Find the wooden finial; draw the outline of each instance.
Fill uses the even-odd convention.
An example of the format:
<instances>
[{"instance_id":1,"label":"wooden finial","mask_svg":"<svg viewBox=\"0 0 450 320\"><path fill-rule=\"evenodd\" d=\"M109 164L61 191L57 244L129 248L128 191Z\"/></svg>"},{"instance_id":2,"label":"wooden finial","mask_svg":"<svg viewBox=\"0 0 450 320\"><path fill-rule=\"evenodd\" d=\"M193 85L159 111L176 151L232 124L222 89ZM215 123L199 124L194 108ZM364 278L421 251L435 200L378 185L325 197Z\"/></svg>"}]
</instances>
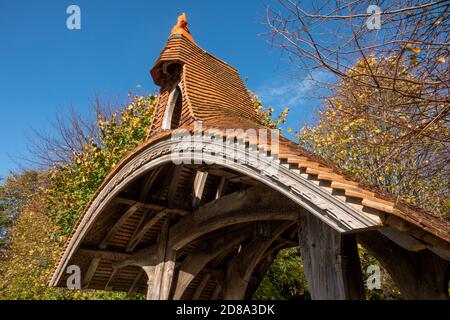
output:
<instances>
[{"instance_id":1,"label":"wooden finial","mask_svg":"<svg viewBox=\"0 0 450 320\"><path fill-rule=\"evenodd\" d=\"M186 37L190 40L195 43L189 30L188 25L186 13L182 13L178 18L176 25L172 28L171 35L180 34L184 35Z\"/></svg>"}]
</instances>

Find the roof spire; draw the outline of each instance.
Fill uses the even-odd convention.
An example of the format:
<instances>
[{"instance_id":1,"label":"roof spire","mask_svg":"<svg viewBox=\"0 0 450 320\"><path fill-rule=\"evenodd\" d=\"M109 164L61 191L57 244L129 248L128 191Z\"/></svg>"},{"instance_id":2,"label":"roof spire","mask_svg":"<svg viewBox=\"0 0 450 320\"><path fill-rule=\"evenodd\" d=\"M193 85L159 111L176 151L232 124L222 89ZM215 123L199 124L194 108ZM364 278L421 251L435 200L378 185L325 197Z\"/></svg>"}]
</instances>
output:
<instances>
[{"instance_id":1,"label":"roof spire","mask_svg":"<svg viewBox=\"0 0 450 320\"><path fill-rule=\"evenodd\" d=\"M171 35L183 34L181 35L183 35L194 43L195 43L191 34L190 33L188 26L187 18L186 13L183 12L178 18L176 25L172 28Z\"/></svg>"}]
</instances>

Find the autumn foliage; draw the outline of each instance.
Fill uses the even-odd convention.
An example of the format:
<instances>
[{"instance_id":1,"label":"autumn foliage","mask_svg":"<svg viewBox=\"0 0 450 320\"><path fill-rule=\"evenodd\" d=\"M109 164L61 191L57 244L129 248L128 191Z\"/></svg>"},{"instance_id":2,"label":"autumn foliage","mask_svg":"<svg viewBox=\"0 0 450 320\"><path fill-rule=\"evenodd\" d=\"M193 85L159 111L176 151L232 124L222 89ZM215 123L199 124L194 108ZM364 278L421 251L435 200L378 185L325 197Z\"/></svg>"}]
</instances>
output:
<instances>
[{"instance_id":1,"label":"autumn foliage","mask_svg":"<svg viewBox=\"0 0 450 320\"><path fill-rule=\"evenodd\" d=\"M444 113L447 106L423 101L414 96L423 89L421 85L412 83L415 79L409 72L409 61L401 61L399 66L396 57L369 58L356 63L353 69L348 71L348 78L341 79L331 97L325 101L323 110L319 112L319 120L315 125L303 127L298 137L300 142L306 147L373 185L414 205L424 208L438 216L448 215L450 208L448 196L449 185L448 142L450 135L448 121L445 117L435 118L434 113ZM384 77L380 87L392 87L396 81L395 85L402 88L402 94L376 87L367 88L359 86L360 81L369 81L370 76L361 76L369 70L380 78ZM405 81L394 80L391 74L397 71Z\"/></svg>"},{"instance_id":2,"label":"autumn foliage","mask_svg":"<svg viewBox=\"0 0 450 320\"><path fill-rule=\"evenodd\" d=\"M0 270L0 299L119 299L132 298L123 293L95 291L82 292L48 287L49 278L60 255L63 244L86 204L112 167L146 138L150 128L155 107L155 96L143 97L138 95L124 108L107 116L99 114L91 132L98 132L90 137L80 150L72 149L70 162L56 162L49 170L39 173L31 171L22 173L15 178L9 178L9 185L3 185L0 203L14 211L2 214L14 223L7 236L8 246L4 245L4 253Z\"/></svg>"},{"instance_id":3,"label":"autumn foliage","mask_svg":"<svg viewBox=\"0 0 450 320\"><path fill-rule=\"evenodd\" d=\"M149 132L155 107L155 96L144 97L140 96L134 98L126 108L112 114L109 119L102 115L98 115L98 119L96 124L98 131L98 138L90 137L80 151L72 151L71 163L57 163L49 170L49 185L46 191L47 206L50 218L56 227L60 236L67 236L71 230L74 223L95 191L100 185L107 174L119 161L145 139Z\"/></svg>"}]
</instances>

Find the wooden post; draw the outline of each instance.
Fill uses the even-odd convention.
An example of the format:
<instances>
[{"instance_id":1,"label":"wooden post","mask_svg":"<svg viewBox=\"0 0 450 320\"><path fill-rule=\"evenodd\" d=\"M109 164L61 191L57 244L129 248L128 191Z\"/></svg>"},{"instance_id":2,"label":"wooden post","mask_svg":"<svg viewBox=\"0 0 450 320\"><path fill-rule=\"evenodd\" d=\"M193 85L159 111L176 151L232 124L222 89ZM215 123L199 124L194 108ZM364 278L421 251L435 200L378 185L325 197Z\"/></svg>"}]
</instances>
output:
<instances>
[{"instance_id":1,"label":"wooden post","mask_svg":"<svg viewBox=\"0 0 450 320\"><path fill-rule=\"evenodd\" d=\"M147 300L151 300L153 298L154 294L154 284L155 270L155 266L143 266L142 268L147 275Z\"/></svg>"},{"instance_id":2,"label":"wooden post","mask_svg":"<svg viewBox=\"0 0 450 320\"><path fill-rule=\"evenodd\" d=\"M233 246L247 238L251 229L250 229L244 225L244 228L239 226L226 228L221 232L216 233L216 238L206 237L202 244L198 247L196 251L191 254L184 260L179 269L175 292L172 299L176 300L180 299L191 282L195 277L211 260L224 253L229 251Z\"/></svg>"},{"instance_id":3,"label":"wooden post","mask_svg":"<svg viewBox=\"0 0 450 320\"><path fill-rule=\"evenodd\" d=\"M150 300L168 300L170 294L174 272L176 256L176 252L169 247L168 246L170 226L170 215L163 224L158 245L157 256L158 254L158 261L153 271L152 274L148 274L149 282L152 278L152 285L149 284L147 299Z\"/></svg>"},{"instance_id":4,"label":"wooden post","mask_svg":"<svg viewBox=\"0 0 450 320\"><path fill-rule=\"evenodd\" d=\"M398 245L377 231L371 231L358 234L358 241L373 255L380 261L387 270L398 287L405 299L431 299L435 300L442 299L449 299L448 285L450 270L450 262L442 259L435 254L428 250L424 250L416 252L407 250Z\"/></svg>"},{"instance_id":5,"label":"wooden post","mask_svg":"<svg viewBox=\"0 0 450 320\"><path fill-rule=\"evenodd\" d=\"M357 248L355 239L353 235L342 235L315 217L310 214L306 213L300 219L298 225L299 243L301 256L303 261L305 274L312 299L318 300L323 299L341 300L350 299L365 299L361 270Z\"/></svg>"}]
</instances>

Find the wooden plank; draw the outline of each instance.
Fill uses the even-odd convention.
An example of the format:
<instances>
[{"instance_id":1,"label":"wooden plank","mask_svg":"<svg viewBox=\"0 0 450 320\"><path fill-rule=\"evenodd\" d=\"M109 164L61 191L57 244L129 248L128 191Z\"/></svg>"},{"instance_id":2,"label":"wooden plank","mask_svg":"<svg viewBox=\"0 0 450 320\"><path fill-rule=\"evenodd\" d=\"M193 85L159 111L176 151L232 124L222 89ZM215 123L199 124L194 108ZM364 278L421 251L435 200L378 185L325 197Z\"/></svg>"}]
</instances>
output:
<instances>
[{"instance_id":1,"label":"wooden plank","mask_svg":"<svg viewBox=\"0 0 450 320\"><path fill-rule=\"evenodd\" d=\"M375 196L375 193L370 191L367 191L358 187L353 184L340 181L332 181L330 187L334 189L343 190L350 190L359 192L371 196ZM320 181L320 176L319 179Z\"/></svg>"},{"instance_id":2,"label":"wooden plank","mask_svg":"<svg viewBox=\"0 0 450 320\"><path fill-rule=\"evenodd\" d=\"M168 209L163 209L151 217L142 227L130 240L127 246L126 251L129 252L133 251L135 248L143 238L149 229L153 226L163 217L168 214L170 210Z\"/></svg>"},{"instance_id":3,"label":"wooden plank","mask_svg":"<svg viewBox=\"0 0 450 320\"><path fill-rule=\"evenodd\" d=\"M290 164L297 164L301 162L308 161L308 158L300 156L296 156L294 157L289 157L287 161Z\"/></svg>"},{"instance_id":4,"label":"wooden plank","mask_svg":"<svg viewBox=\"0 0 450 320\"><path fill-rule=\"evenodd\" d=\"M132 234L128 242L128 246L129 244L133 238L135 238L139 232L147 222L152 215L154 213L147 211L144 212L139 220L139 221Z\"/></svg>"},{"instance_id":5,"label":"wooden plank","mask_svg":"<svg viewBox=\"0 0 450 320\"><path fill-rule=\"evenodd\" d=\"M394 212L394 207L391 205L387 205L382 203L378 201L374 201L369 199L362 199L362 203L360 203L364 206L382 211L393 214L392 213Z\"/></svg>"},{"instance_id":6,"label":"wooden plank","mask_svg":"<svg viewBox=\"0 0 450 320\"><path fill-rule=\"evenodd\" d=\"M261 266L255 281L256 283L254 287L251 291L248 287L246 291L245 298L246 300L250 300L254 298L253 297L260 284L265 276L269 270L279 250L278 246L275 246L275 248L271 248L267 251L266 252L262 258L261 261L262 266Z\"/></svg>"},{"instance_id":7,"label":"wooden plank","mask_svg":"<svg viewBox=\"0 0 450 320\"><path fill-rule=\"evenodd\" d=\"M206 273L203 277L200 283L196 289L193 295L192 299L195 300L199 300L200 297L202 292L206 285L209 280L209 279L211 275L208 273Z\"/></svg>"},{"instance_id":8,"label":"wooden plank","mask_svg":"<svg viewBox=\"0 0 450 320\"><path fill-rule=\"evenodd\" d=\"M364 192L352 190L347 189L346 191L345 189L345 195L351 197L359 198L364 199L375 202L378 202L384 205L393 207L395 204L395 203L391 201L387 201L380 198L373 197L366 194Z\"/></svg>"},{"instance_id":9,"label":"wooden plank","mask_svg":"<svg viewBox=\"0 0 450 320\"><path fill-rule=\"evenodd\" d=\"M313 163L307 162L303 167L303 163L302 161L299 165L300 168L306 168L306 173L309 174L316 174L329 173L333 173L333 170L329 168L321 166L318 163L314 165L311 164Z\"/></svg>"},{"instance_id":10,"label":"wooden plank","mask_svg":"<svg viewBox=\"0 0 450 320\"><path fill-rule=\"evenodd\" d=\"M84 256L95 258L101 258L113 261L118 261L129 258L131 255L128 253L123 252L119 251L107 250L100 249L89 247L80 247L77 253Z\"/></svg>"},{"instance_id":11,"label":"wooden plank","mask_svg":"<svg viewBox=\"0 0 450 320\"><path fill-rule=\"evenodd\" d=\"M154 204L145 202L137 201L132 199L128 199L123 197L117 197L112 200L114 203L128 205L130 206L136 204L140 208L152 210L160 210L166 207L165 205L159 204Z\"/></svg>"},{"instance_id":12,"label":"wooden plank","mask_svg":"<svg viewBox=\"0 0 450 320\"><path fill-rule=\"evenodd\" d=\"M148 265L146 266L142 266L142 270L143 269L147 276L147 300L149 300L152 296L154 289L154 282L156 270L156 266L154 265Z\"/></svg>"},{"instance_id":13,"label":"wooden plank","mask_svg":"<svg viewBox=\"0 0 450 320\"><path fill-rule=\"evenodd\" d=\"M208 176L208 172L197 171L193 184L193 193L192 206L193 208L197 208L200 203L201 199L202 199L203 193Z\"/></svg>"},{"instance_id":14,"label":"wooden plank","mask_svg":"<svg viewBox=\"0 0 450 320\"><path fill-rule=\"evenodd\" d=\"M299 168L306 168L306 171L304 171L308 174L314 175L325 174L334 174L331 169L319 167L314 167L309 163L303 163L303 162L299 164Z\"/></svg>"},{"instance_id":15,"label":"wooden plank","mask_svg":"<svg viewBox=\"0 0 450 320\"><path fill-rule=\"evenodd\" d=\"M113 289L119 275L120 271L119 269L115 268L113 268L113 271L110 276L105 286L105 290L109 291Z\"/></svg>"},{"instance_id":16,"label":"wooden plank","mask_svg":"<svg viewBox=\"0 0 450 320\"><path fill-rule=\"evenodd\" d=\"M126 211L117 221L110 229L105 237L98 247L101 249L106 249L110 241L117 232L123 226L130 216L134 214L139 208L139 204L135 202L134 204L129 207Z\"/></svg>"},{"instance_id":17,"label":"wooden plank","mask_svg":"<svg viewBox=\"0 0 450 320\"><path fill-rule=\"evenodd\" d=\"M318 180L342 182L342 183L350 185L357 187L359 184L359 183L348 180L346 180L343 176L333 173L319 173L317 177Z\"/></svg>"},{"instance_id":18,"label":"wooden plank","mask_svg":"<svg viewBox=\"0 0 450 320\"><path fill-rule=\"evenodd\" d=\"M347 299L354 300L365 300L365 291L363 282L363 278L360 261L356 238L356 234L347 234L342 236L341 240L342 266L342 270L343 275L344 283Z\"/></svg>"},{"instance_id":19,"label":"wooden plank","mask_svg":"<svg viewBox=\"0 0 450 320\"><path fill-rule=\"evenodd\" d=\"M226 184L226 180L227 181L225 177L221 177L220 180L218 187L216 192L215 199L219 199L222 195L225 189Z\"/></svg>"},{"instance_id":20,"label":"wooden plank","mask_svg":"<svg viewBox=\"0 0 450 320\"><path fill-rule=\"evenodd\" d=\"M127 257L123 259L113 262L113 268L122 268L130 265L143 267L155 264L157 261L157 252L158 246L155 244L142 249L138 250L133 254L127 253Z\"/></svg>"},{"instance_id":21,"label":"wooden plank","mask_svg":"<svg viewBox=\"0 0 450 320\"><path fill-rule=\"evenodd\" d=\"M91 281L94 275L101 260L101 258L99 257L93 257L85 274L82 278L82 288L84 289L88 288Z\"/></svg>"},{"instance_id":22,"label":"wooden plank","mask_svg":"<svg viewBox=\"0 0 450 320\"><path fill-rule=\"evenodd\" d=\"M157 246L157 259L158 263L155 267L154 272L152 283L152 287L150 291L149 291L147 296L147 300L159 300L160 298L161 285L163 273L164 265L164 261L166 249L166 244L168 237L168 227L169 229L168 221L166 221L160 233L159 242Z\"/></svg>"},{"instance_id":23,"label":"wooden plank","mask_svg":"<svg viewBox=\"0 0 450 320\"><path fill-rule=\"evenodd\" d=\"M412 251L419 251L427 248L428 246L422 242L414 238L407 233L395 229L391 227L379 228L379 232L393 241L397 244L405 249Z\"/></svg>"},{"instance_id":24,"label":"wooden plank","mask_svg":"<svg viewBox=\"0 0 450 320\"><path fill-rule=\"evenodd\" d=\"M140 193L140 197L139 198L141 202L145 202L145 201L148 196L148 194L155 181L162 170L163 166L161 166L155 169L150 173L145 181Z\"/></svg>"},{"instance_id":25,"label":"wooden plank","mask_svg":"<svg viewBox=\"0 0 450 320\"><path fill-rule=\"evenodd\" d=\"M183 165L178 165L174 167L169 185L169 186L167 197L168 208L173 208L177 189L179 182L180 174L183 168Z\"/></svg>"}]
</instances>

